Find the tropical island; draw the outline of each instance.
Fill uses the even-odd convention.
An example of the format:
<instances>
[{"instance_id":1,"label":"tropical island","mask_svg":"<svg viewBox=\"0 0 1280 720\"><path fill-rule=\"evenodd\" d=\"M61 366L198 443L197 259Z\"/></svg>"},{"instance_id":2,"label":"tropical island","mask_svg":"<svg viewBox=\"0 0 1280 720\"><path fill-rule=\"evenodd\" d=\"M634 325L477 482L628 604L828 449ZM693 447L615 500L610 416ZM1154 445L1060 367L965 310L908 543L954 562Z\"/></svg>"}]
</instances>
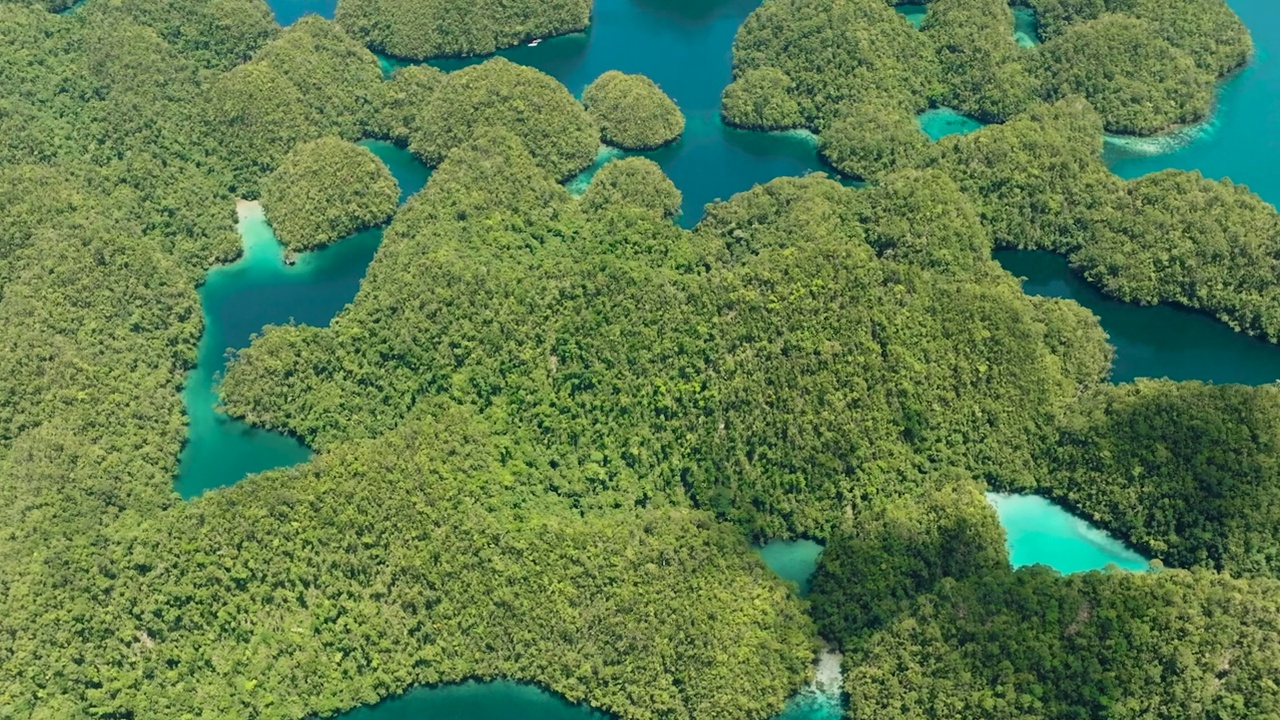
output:
<instances>
[{"instance_id":1,"label":"tropical island","mask_svg":"<svg viewBox=\"0 0 1280 720\"><path fill-rule=\"evenodd\" d=\"M329 717L422 686L501 679L530 683L618 718L772 718L814 678L815 657L839 649L846 718L991 717L1029 718L1271 717L1280 711L1280 399L1275 385L1252 387L1157 379L1111 384L1114 349L1097 315L1072 300L1033 296L991 256L997 247L1054 251L1103 291L1129 302L1189 307L1272 344L1280 340L1280 221L1273 206L1244 186L1178 169L1122 180L1102 160L1104 133L1154 134L1205 118L1217 83L1251 60L1249 31L1222 0L1035 0L1041 45L1023 48L1013 39L1014 11L1004 2L931 1L919 29L883 0L765 0L742 24L712 109L731 127L816 133L814 152L859 187L816 173L761 182L690 213L669 154L705 139L653 79L608 68L572 87L514 55L384 71L385 53L405 59L474 56L590 25L591 3L340 0L336 20L310 16L282 29L261 0L87 0L81 4L0 1L0 629L0 716L22 718ZM316 455L184 501L173 489L179 454L194 430L180 393L215 317L203 306L202 281L243 254L234 208L258 199L282 249L336 253L356 231L377 227L380 241L355 294L326 324L261 323L218 373L218 411L253 430L303 441ZM1014 567L990 493L1039 493L1150 557L1151 572ZM754 548L771 540L801 538L825 544L808 598L771 571ZM945 105L989 125L932 143L918 126L918 113ZM403 204L397 172L368 142L397 147L431 178Z\"/></svg>"}]
</instances>

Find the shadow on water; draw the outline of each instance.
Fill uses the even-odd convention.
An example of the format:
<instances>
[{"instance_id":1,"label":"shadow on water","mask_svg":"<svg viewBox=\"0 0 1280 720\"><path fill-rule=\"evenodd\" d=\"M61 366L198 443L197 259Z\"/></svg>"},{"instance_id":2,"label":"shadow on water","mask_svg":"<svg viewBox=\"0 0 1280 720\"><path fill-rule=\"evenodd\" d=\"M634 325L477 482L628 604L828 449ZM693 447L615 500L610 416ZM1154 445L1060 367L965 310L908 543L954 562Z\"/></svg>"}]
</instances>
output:
<instances>
[{"instance_id":1,"label":"shadow on water","mask_svg":"<svg viewBox=\"0 0 1280 720\"><path fill-rule=\"evenodd\" d=\"M1280 378L1280 347L1234 331L1227 325L1203 313L1166 305L1140 307L1108 297L1070 269L1065 258L1049 252L1005 250L993 255L1012 275L1025 278L1024 289L1028 294L1073 299L1091 310L1100 320L1116 350L1112 380L1116 382L1127 382L1139 377L1166 377L1176 380L1201 380L1219 383L1265 384Z\"/></svg>"}]
</instances>

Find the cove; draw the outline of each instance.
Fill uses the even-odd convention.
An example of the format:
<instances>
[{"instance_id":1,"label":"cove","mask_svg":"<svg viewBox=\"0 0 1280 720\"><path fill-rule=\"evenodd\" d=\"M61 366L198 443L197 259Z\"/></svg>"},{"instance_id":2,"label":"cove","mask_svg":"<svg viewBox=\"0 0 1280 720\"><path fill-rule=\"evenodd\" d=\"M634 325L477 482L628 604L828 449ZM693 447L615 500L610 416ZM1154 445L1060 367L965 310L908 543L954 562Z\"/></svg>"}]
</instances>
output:
<instances>
[{"instance_id":1,"label":"cove","mask_svg":"<svg viewBox=\"0 0 1280 720\"><path fill-rule=\"evenodd\" d=\"M1139 377L1166 377L1176 380L1200 380L1220 383L1265 384L1280 378L1280 347L1233 330L1227 325L1204 313L1168 305L1139 307L1107 296L1072 270L1064 257L1045 251L1023 251L1004 250L993 253L994 258L1013 275L1024 278L1024 291L1030 294L1075 300L1098 316L1115 349L1112 382L1127 382Z\"/></svg>"},{"instance_id":2,"label":"cove","mask_svg":"<svg viewBox=\"0 0 1280 720\"><path fill-rule=\"evenodd\" d=\"M233 484L249 474L305 462L311 452L295 439L236 421L218 411L217 382L226 365L228 350L242 350L265 325L293 322L324 327L354 296L381 239L382 229L370 229L315 252L300 254L295 265L285 265L283 249L256 203L241 203L239 228L244 254L236 263L211 269L199 291L204 317L204 332L198 345L196 365L188 376L182 395L189 417L188 440L181 453L174 487L183 498L195 497L212 488ZM364 142L391 170L401 187L401 202L424 185L430 171L405 151L383 142Z\"/></svg>"},{"instance_id":3,"label":"cove","mask_svg":"<svg viewBox=\"0 0 1280 720\"><path fill-rule=\"evenodd\" d=\"M1011 563L1015 568L1037 564L1047 565L1064 574L1103 569L1112 564L1129 571L1144 571L1149 569L1148 561L1116 539L1043 497L1032 495L1018 495L987 493L987 500L995 509L1006 534Z\"/></svg>"}]
</instances>

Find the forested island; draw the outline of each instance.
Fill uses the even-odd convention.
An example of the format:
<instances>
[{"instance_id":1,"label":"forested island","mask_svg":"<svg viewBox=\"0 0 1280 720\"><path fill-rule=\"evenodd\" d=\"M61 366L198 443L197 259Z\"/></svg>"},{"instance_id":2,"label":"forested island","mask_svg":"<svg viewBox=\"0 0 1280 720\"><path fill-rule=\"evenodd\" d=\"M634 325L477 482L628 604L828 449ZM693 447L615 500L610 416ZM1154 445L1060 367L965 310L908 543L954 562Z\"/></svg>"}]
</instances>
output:
<instances>
[{"instance_id":1,"label":"forested island","mask_svg":"<svg viewBox=\"0 0 1280 720\"><path fill-rule=\"evenodd\" d=\"M1280 341L1277 211L1244 187L1177 170L1121 181L1100 160L1103 132L1156 133L1210 113L1214 83L1250 59L1247 30L1221 0L1036 0L1042 46L1018 47L1006 3L935 0L918 31L883 0L766 0L740 30L722 114L741 127L816 131L825 160L870 184L857 190L820 175L779 178L706 207L692 230L676 225L683 195L655 160L631 155L602 165L577 198L561 184L595 163L602 142L646 151L673 142L686 129L682 111L647 77L607 72L581 95L544 72L499 57L449 72L417 64L385 77L371 48L409 58L475 54L588 25L590 3L341 1L336 22L310 16L283 30L260 0L91 0L66 15L64 2L0 2L0 717L27 718L327 717L419 685L502 678L534 683L622 718L770 718L806 682L824 643L843 651L847 718L1265 718L1280 713L1280 397L1275 389L1164 381L1109 384L1113 351L1096 317L1073 301L1032 297L990 257L998 246L1054 250L1107 292L1137 303L1171 302L1213 313L1241 331ZM385 223L384 237L356 298L326 326L269 326L229 364L220 394L229 415L305 440L317 457L184 502L172 489L188 419L179 394L205 324L196 288L210 268L237 258L236 201L257 199L285 247L305 251ZM1038 492L1095 521L1154 559L1150 574L1013 569L987 491ZM808 601L766 569L751 544L799 536L827 543ZM356 140L393 141L435 169L429 183L402 206L390 170ZM945 104L996 125L931 144L915 125L918 112Z\"/></svg>"}]
</instances>

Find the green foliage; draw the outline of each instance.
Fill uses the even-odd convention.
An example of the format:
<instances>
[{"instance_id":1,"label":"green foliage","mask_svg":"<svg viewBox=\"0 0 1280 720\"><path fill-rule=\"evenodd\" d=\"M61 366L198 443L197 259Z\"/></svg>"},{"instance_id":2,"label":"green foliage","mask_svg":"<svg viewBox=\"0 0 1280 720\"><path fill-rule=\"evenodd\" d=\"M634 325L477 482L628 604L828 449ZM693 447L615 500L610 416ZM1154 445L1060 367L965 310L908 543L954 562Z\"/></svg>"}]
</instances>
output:
<instances>
[{"instance_id":1,"label":"green foliage","mask_svg":"<svg viewBox=\"0 0 1280 720\"><path fill-rule=\"evenodd\" d=\"M815 128L834 118L846 103L880 101L910 111L924 110L936 77L931 47L911 25L882 0L768 0L747 19L734 41L734 78L745 82L749 72L772 69L783 74L756 75L751 81L726 94L724 112L730 123L747 127L779 127L791 119L789 105L779 95L783 78L790 80L786 96L797 105L804 126Z\"/></svg>"},{"instance_id":2,"label":"green foliage","mask_svg":"<svg viewBox=\"0 0 1280 720\"><path fill-rule=\"evenodd\" d=\"M1236 575L1280 575L1280 416L1280 390L1274 387L1215 386L1164 381L1142 381L1136 384L1108 388L1093 393L1064 427L1050 454L1043 482L1045 491L1063 500L1149 554L1174 567L1203 567L1228 571Z\"/></svg>"},{"instance_id":3,"label":"green foliage","mask_svg":"<svg viewBox=\"0 0 1280 720\"><path fill-rule=\"evenodd\" d=\"M875 180L899 167L911 167L919 164L928 147L928 138L921 130L914 115L896 107L866 103L857 103L846 108L821 134L819 151L823 159L844 175L862 179Z\"/></svg>"},{"instance_id":4,"label":"green foliage","mask_svg":"<svg viewBox=\"0 0 1280 720\"><path fill-rule=\"evenodd\" d=\"M337 135L349 140L359 139L371 122L374 111L373 103L380 99L382 79L381 69L375 56L333 23L314 15L309 15L302 18L254 55L254 62L270 67L296 87L304 102L312 111L316 127L327 134Z\"/></svg>"},{"instance_id":5,"label":"green foliage","mask_svg":"<svg viewBox=\"0 0 1280 720\"><path fill-rule=\"evenodd\" d=\"M1241 185L1205 179L1196 172L1164 171L1126 183L1124 191L1107 211L1090 241L1070 257L1074 266L1106 292L1127 301L1148 304L1171 302L1210 312L1238 329L1276 341L1280 339L1280 289L1276 284L1280 254L1280 218L1274 208Z\"/></svg>"},{"instance_id":6,"label":"green foliage","mask_svg":"<svg viewBox=\"0 0 1280 720\"><path fill-rule=\"evenodd\" d=\"M1180 0L1173 2L1162 0L1108 0L1108 10L1152 21L1159 35L1173 45L1189 53L1201 69L1220 77L1242 66L1248 61L1253 49L1249 32L1241 20L1224 0Z\"/></svg>"},{"instance_id":7,"label":"green foliage","mask_svg":"<svg viewBox=\"0 0 1280 720\"><path fill-rule=\"evenodd\" d=\"M430 165L439 165L452 150L470 140L479 127L498 127L507 130L524 142L540 167L562 180L571 177L591 164L599 147L599 128L573 96L555 79L535 69L513 63L502 58L495 59L448 74L439 85L431 101L406 118L410 149Z\"/></svg>"},{"instance_id":8,"label":"green foliage","mask_svg":"<svg viewBox=\"0 0 1280 720\"><path fill-rule=\"evenodd\" d=\"M887 176L880 184L866 191L870 201L862 221L867 233L866 240L882 258L942 272L971 272L990 259L991 242L972 205L949 177L935 171L910 170ZM1082 342L1080 346L1089 346L1093 343Z\"/></svg>"},{"instance_id":9,"label":"green foliage","mask_svg":"<svg viewBox=\"0 0 1280 720\"><path fill-rule=\"evenodd\" d=\"M595 211L621 206L634 207L667 219L673 219L681 213L682 194L654 161L644 158L632 157L615 160L606 164L593 177L582 199L583 206Z\"/></svg>"},{"instance_id":10,"label":"green foliage","mask_svg":"<svg viewBox=\"0 0 1280 720\"><path fill-rule=\"evenodd\" d=\"M1276 678L1280 672L1277 584L1273 581L1244 581L1214 574L1177 571L1142 574L1095 572L1063 577L1044 567L1034 567L961 582L944 580L933 593L922 595L890 626L861 638L862 651L846 660L847 717L856 720L899 720L936 717L1061 718L1212 717L1267 717L1279 711Z\"/></svg>"},{"instance_id":11,"label":"green foliage","mask_svg":"<svg viewBox=\"0 0 1280 720\"><path fill-rule=\"evenodd\" d=\"M291 718L333 712L420 684L500 677L539 682L575 702L585 701L625 718L698 717L723 713L749 718L777 711L809 669L812 630L801 605L761 563L738 533L700 513L666 507L581 513L544 489L557 473L489 432L496 423L474 411L441 405L380 440L340 446L310 465L264 475L152 519L128 534L128 565L114 601L124 612L134 652L129 675L112 677L111 709L177 717L186 713ZM173 683L157 684L141 680L155 672L172 672Z\"/></svg>"},{"instance_id":12,"label":"green foliage","mask_svg":"<svg viewBox=\"0 0 1280 720\"><path fill-rule=\"evenodd\" d=\"M263 0L92 0L78 12L90 22L108 26L126 22L151 28L157 35L182 53L188 55L205 67L226 70L247 61L256 49L271 39L278 31L272 12Z\"/></svg>"},{"instance_id":13,"label":"green foliage","mask_svg":"<svg viewBox=\"0 0 1280 720\"><path fill-rule=\"evenodd\" d=\"M230 173L233 190L242 197L252 198L258 196L260 179L276 168L295 144L319 136L313 113L296 87L270 65L249 62L219 77L209 89L208 101L204 107L208 133L220 135L221 143L217 151Z\"/></svg>"},{"instance_id":14,"label":"green foliage","mask_svg":"<svg viewBox=\"0 0 1280 720\"><path fill-rule=\"evenodd\" d=\"M517 139L497 132L456 150L391 225L358 299L325 330L272 328L234 361L221 388L229 411L258 424L295 432L317 447L388 431L425 399L445 396L528 420L512 429L524 442L551 449L560 466L582 468L581 479L555 489L585 507L624 507L665 497L714 510L759 537L828 533L857 499L925 483L924 469L952 465L1009 485L1024 485L1040 442L1050 438L1062 408L1078 391L1078 380L1046 346L1042 310L986 255L990 244L972 209L944 177L905 176L866 196L820 178L779 180L714 207L693 235L630 203L598 202L599 188L621 188L636 198L640 170L662 184L651 164L608 164L580 204L536 168ZM919 210L909 228L885 221ZM1104 345L1097 329L1088 341Z\"/></svg>"},{"instance_id":15,"label":"green foliage","mask_svg":"<svg viewBox=\"0 0 1280 720\"><path fill-rule=\"evenodd\" d=\"M356 140L375 124L376 103L385 105L388 99L381 85L381 72L375 57L348 37L340 28L321 18L311 16L304 18L256 53L252 62L235 68L214 80L202 105L207 132L214 140L213 152L228 170L233 191L242 197L257 197L262 178L276 168L295 144L332 134L350 140Z\"/></svg>"},{"instance_id":16,"label":"green foliage","mask_svg":"<svg viewBox=\"0 0 1280 720\"><path fill-rule=\"evenodd\" d=\"M806 123L797 100L789 94L794 82L785 73L775 68L767 67L743 71L725 90L722 99L722 114L726 123L745 128L761 130L780 130L801 127Z\"/></svg>"},{"instance_id":17,"label":"green foliage","mask_svg":"<svg viewBox=\"0 0 1280 720\"><path fill-rule=\"evenodd\" d=\"M582 100L589 113L600 124L603 141L625 150L652 150L672 142L684 132L685 120L677 105L650 79L642 75L628 75L612 70L604 73L584 90Z\"/></svg>"},{"instance_id":18,"label":"green foliage","mask_svg":"<svg viewBox=\"0 0 1280 720\"><path fill-rule=\"evenodd\" d=\"M725 91L721 109L728 123L761 130L803 126L822 131L850 105L873 104L916 114L930 104L950 107L987 122L1004 122L1029 110L1039 101L1054 101L1078 94L1090 100L1110 131L1149 136L1204 119L1212 109L1214 81L1246 63L1253 47L1245 26L1222 0L1034 0L1045 45L1033 52L1018 46L1013 37L1014 18L1005 0L932 0L919 33L881 0L766 0L745 22L734 43L735 81Z\"/></svg>"},{"instance_id":19,"label":"green foliage","mask_svg":"<svg viewBox=\"0 0 1280 720\"><path fill-rule=\"evenodd\" d=\"M1164 384L1102 390L1110 354L1096 319L1071 302L1030 298L987 257L991 243L1048 246L1113 275L1116 291L1176 297L1238 320L1240 327L1270 329L1267 209L1244 191L1183 174L1120 183L1096 157L1102 124L1080 101L1030 109L1022 117L898 162L872 189L854 192L819 177L779 180L711 208L692 233L670 222L680 198L649 160L622 159L601 170L577 202L556 181L591 163L600 140L594 120L546 75L498 61L446 76L424 67L380 84L371 56L331 24L309 18L279 33L262 3L234 0L93 0L69 17L0 3L0 717L303 717L339 711L419 684L499 676L539 683L625 718L767 717L804 681L815 630L802 605L763 567L743 536L808 535L833 538L818 614L847 649L855 714L891 717L1111 717L1276 714L1275 583L1174 571L1063 580L1042 571L1008 573L974 483L1043 489L1179 564L1274 575L1274 391ZM176 458L187 431L179 392L202 328L196 286L209 264L237 253L232 191L266 201L282 228L394 195L382 168L338 140L373 132L407 143L441 165L427 188L397 214L356 301L327 328L270 328L242 354L224 383L229 410L312 439L322 452L314 463L257 477L185 504L171 491ZM987 40L991 18L939 1L932 28L915 33L882 2L769 0L743 30L736 81L725 93L725 117L752 126L830 129L849 102L911 113L964 86L991 106L1007 92L1003 57L985 59L941 45L951 23ZM583 5L451 4L436 15L389 3L420 29L477 47L543 32L528 16ZM1240 56L1229 16L1204 4L1126 8L1209 73ZM1154 237L1176 238L1179 265L1164 264ZM949 88L938 58L972 82Z\"/></svg>"},{"instance_id":20,"label":"green foliage","mask_svg":"<svg viewBox=\"0 0 1280 720\"><path fill-rule=\"evenodd\" d=\"M590 21L592 1L586 0L339 0L336 20L352 34L378 50L393 56L416 60L424 60L432 57L485 55L532 39L570 33L585 29Z\"/></svg>"},{"instance_id":21,"label":"green foliage","mask_svg":"<svg viewBox=\"0 0 1280 720\"><path fill-rule=\"evenodd\" d=\"M1040 47L1040 53L1044 60L1044 79L1046 92L1052 99L1081 94L1100 113L1107 131L1137 135L1151 135L1203 120L1212 111L1215 74L1200 69L1189 54L1160 37L1159 29L1153 22L1107 13L1096 20L1072 26Z\"/></svg>"},{"instance_id":22,"label":"green foliage","mask_svg":"<svg viewBox=\"0 0 1280 720\"><path fill-rule=\"evenodd\" d=\"M446 77L444 72L427 65L412 65L398 69L389 81L382 84L382 94L370 132L406 146L409 141L410 129L416 125L419 110L429 106Z\"/></svg>"},{"instance_id":23,"label":"green foliage","mask_svg":"<svg viewBox=\"0 0 1280 720\"><path fill-rule=\"evenodd\" d=\"M932 97L935 103L951 107L985 122L1003 122L1027 109L1040 94L1033 63L1035 56L1024 51L1013 39L1014 18L1006 0L935 0L929 4L922 28L937 48L937 68L944 87Z\"/></svg>"},{"instance_id":24,"label":"green foliage","mask_svg":"<svg viewBox=\"0 0 1280 720\"><path fill-rule=\"evenodd\" d=\"M359 230L385 223L395 212L399 197L399 187L387 167L368 149L334 138L323 138L296 147L263 183L262 206L279 240L290 250L301 251L316 248L346 237Z\"/></svg>"},{"instance_id":25,"label":"green foliage","mask_svg":"<svg viewBox=\"0 0 1280 720\"><path fill-rule=\"evenodd\" d=\"M843 531L830 539L813 580L809 597L820 634L841 646L847 652L857 649L855 641L870 632L892 625L898 615L908 610L916 597L933 591L944 578L961 581L1009 572L1004 533L994 512L979 487L961 477L938 478L936 487L913 497L885 499L857 510Z\"/></svg>"},{"instance_id":26,"label":"green foliage","mask_svg":"<svg viewBox=\"0 0 1280 720\"><path fill-rule=\"evenodd\" d=\"M1102 129L1100 120L1087 103L1075 98L1047 107L1040 107L1001 126L990 126L969 135L943 138L926 164L951 176L973 203L997 246L1049 249L1068 253L1089 239L1091 219L1098 208L1106 208L1123 183L1101 163Z\"/></svg>"},{"instance_id":27,"label":"green foliage","mask_svg":"<svg viewBox=\"0 0 1280 720\"><path fill-rule=\"evenodd\" d=\"M1107 11L1107 3L1103 0L1032 0L1030 4L1036 12L1039 33L1045 41L1061 34L1072 24L1081 23L1096 19Z\"/></svg>"}]
</instances>

